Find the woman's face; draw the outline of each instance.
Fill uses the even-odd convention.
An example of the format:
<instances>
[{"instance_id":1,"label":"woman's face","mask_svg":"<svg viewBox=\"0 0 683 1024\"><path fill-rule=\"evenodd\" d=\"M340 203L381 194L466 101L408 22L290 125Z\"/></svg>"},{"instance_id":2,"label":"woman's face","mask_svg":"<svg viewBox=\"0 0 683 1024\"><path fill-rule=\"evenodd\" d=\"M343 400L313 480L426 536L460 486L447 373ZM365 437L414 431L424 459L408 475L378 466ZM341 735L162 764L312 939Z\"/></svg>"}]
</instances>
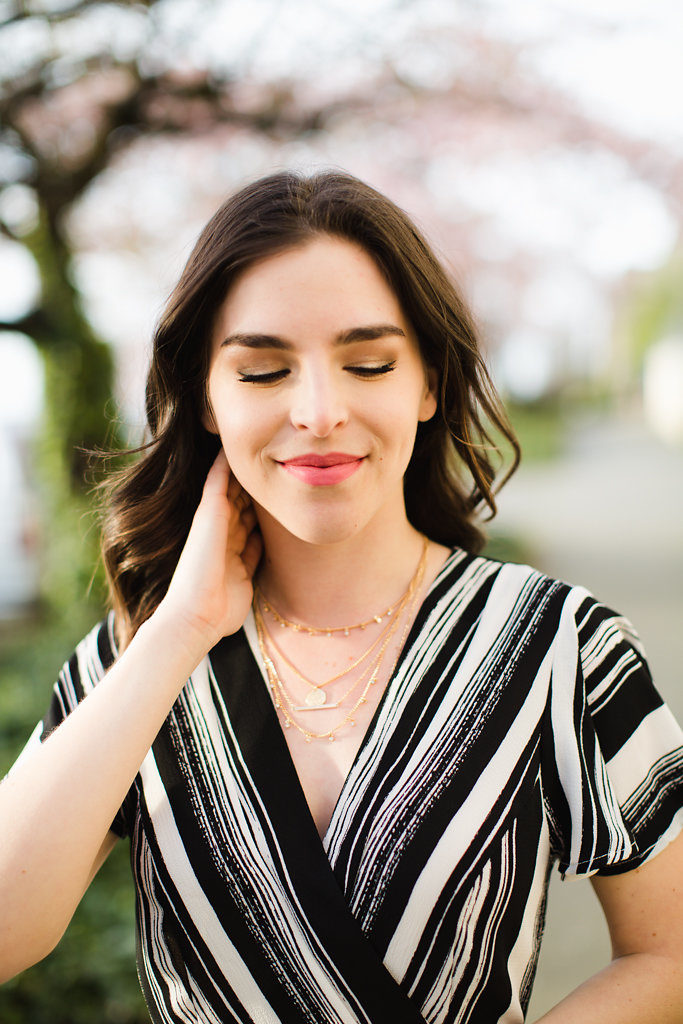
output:
<instances>
[{"instance_id":1,"label":"woman's face","mask_svg":"<svg viewBox=\"0 0 683 1024\"><path fill-rule=\"evenodd\" d=\"M299 539L320 544L340 542L373 523L380 527L405 516L402 482L413 448L418 421L430 419L436 409L434 386L423 365L417 341L397 299L371 257L361 247L337 237L325 235L252 265L237 278L218 313L213 336L207 388L213 419L207 426L218 432L232 471L254 502L263 528L270 517Z\"/></svg>"}]
</instances>

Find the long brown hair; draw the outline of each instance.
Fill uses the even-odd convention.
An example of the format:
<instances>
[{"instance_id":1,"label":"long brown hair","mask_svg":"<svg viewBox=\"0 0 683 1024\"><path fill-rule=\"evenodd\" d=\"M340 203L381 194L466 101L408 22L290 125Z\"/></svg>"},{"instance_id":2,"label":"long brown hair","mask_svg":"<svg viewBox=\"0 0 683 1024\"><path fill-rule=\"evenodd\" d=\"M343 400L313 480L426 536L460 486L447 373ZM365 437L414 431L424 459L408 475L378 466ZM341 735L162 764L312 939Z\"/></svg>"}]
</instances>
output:
<instances>
[{"instance_id":1,"label":"long brown hair","mask_svg":"<svg viewBox=\"0 0 683 1024\"><path fill-rule=\"evenodd\" d=\"M495 515L494 482L500 457L496 438L503 436L512 449L512 464L504 482L519 462L519 447L482 360L472 314L434 254L409 217L382 194L347 173L324 172L308 177L283 171L258 180L228 199L204 228L158 322L145 394L149 437L137 462L112 477L107 488L102 548L112 601L122 635L130 638L163 598L184 545L207 471L218 450L219 439L203 427L211 335L215 317L238 273L258 260L301 244L319 234L338 236L359 244L373 257L397 296L417 336L425 364L437 371L439 382L439 409L433 418L418 425L415 447L403 481L407 514L412 525L435 541L477 553L486 539L475 517L484 504Z\"/></svg>"}]
</instances>

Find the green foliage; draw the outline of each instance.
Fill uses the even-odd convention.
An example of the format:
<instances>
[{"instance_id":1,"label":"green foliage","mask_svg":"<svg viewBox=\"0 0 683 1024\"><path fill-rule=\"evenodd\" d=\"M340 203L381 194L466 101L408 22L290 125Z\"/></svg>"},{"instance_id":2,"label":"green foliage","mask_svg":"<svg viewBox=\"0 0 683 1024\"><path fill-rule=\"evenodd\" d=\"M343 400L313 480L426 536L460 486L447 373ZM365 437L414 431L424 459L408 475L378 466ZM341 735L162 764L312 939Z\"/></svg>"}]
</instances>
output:
<instances>
[{"instance_id":1,"label":"green foliage","mask_svg":"<svg viewBox=\"0 0 683 1024\"><path fill-rule=\"evenodd\" d=\"M529 404L506 403L507 412L520 444L524 463L551 460L561 454L564 440L565 426L565 418L562 404L559 399L549 399Z\"/></svg>"},{"instance_id":2,"label":"green foliage","mask_svg":"<svg viewBox=\"0 0 683 1024\"><path fill-rule=\"evenodd\" d=\"M524 564L532 564L534 560L533 552L527 544L518 537L510 534L498 531L494 526L482 552L483 556L494 560Z\"/></svg>"},{"instance_id":3,"label":"green foliage","mask_svg":"<svg viewBox=\"0 0 683 1024\"><path fill-rule=\"evenodd\" d=\"M119 842L81 903L62 942L49 957L0 988L0 1021L4 1024L146 1024L150 1021L139 987L134 964L134 894L128 859L128 842ZM96 606L75 605L69 616L53 616L14 627L4 626L0 635L0 774L5 774L49 704L52 681L77 642L102 615Z\"/></svg>"},{"instance_id":4,"label":"green foliage","mask_svg":"<svg viewBox=\"0 0 683 1024\"><path fill-rule=\"evenodd\" d=\"M88 450L117 448L117 439L107 419L112 410L113 357L109 347L96 338L81 309L79 297L70 279L70 255L60 233L43 213L34 231L23 239L39 264L42 292L39 310L30 319L30 333L43 356L45 367L45 413L37 460L44 535L49 538L44 557L42 619L0 631L0 775L9 768L47 708L55 675L82 636L101 618L101 607L94 603L102 591L101 573L96 575L90 604L84 603L98 559L98 536L90 490L102 467L89 461ZM48 958L0 988L0 1022L6 1024L140 1024L148 1020L134 967L134 894L127 857L127 843L119 843L82 901L62 942Z\"/></svg>"},{"instance_id":5,"label":"green foliage","mask_svg":"<svg viewBox=\"0 0 683 1024\"><path fill-rule=\"evenodd\" d=\"M629 355L635 364L639 368L648 349L653 343L670 333L683 331L683 252L679 251L663 268L643 279L639 285L629 289L628 298L620 312Z\"/></svg>"}]
</instances>

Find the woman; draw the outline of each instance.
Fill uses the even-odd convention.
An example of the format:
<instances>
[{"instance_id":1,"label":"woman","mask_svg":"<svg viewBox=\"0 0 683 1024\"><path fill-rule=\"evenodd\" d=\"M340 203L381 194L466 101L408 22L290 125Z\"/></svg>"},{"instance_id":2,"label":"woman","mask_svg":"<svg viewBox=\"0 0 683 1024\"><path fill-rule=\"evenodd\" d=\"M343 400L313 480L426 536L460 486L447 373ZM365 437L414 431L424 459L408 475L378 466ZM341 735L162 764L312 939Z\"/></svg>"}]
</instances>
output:
<instances>
[{"instance_id":1,"label":"woman","mask_svg":"<svg viewBox=\"0 0 683 1024\"><path fill-rule=\"evenodd\" d=\"M202 234L158 327L146 398L151 440L140 461L115 481L103 546L115 612L83 642L62 672L48 717L0 790L4 927L0 959L7 978L53 949L90 881L120 835L129 835L136 888L140 978L154 1022L522 1022L535 968L549 867L591 876L613 936L614 962L543 1018L545 1023L680 1021L683 1015L681 908L681 733L652 686L638 643L627 624L584 592L528 569L476 557L483 539L473 517L481 504L493 505L493 429L515 443L483 369L470 317L429 248L403 213L378 193L347 175L275 175L245 188L219 211Z\"/></svg>"}]
</instances>

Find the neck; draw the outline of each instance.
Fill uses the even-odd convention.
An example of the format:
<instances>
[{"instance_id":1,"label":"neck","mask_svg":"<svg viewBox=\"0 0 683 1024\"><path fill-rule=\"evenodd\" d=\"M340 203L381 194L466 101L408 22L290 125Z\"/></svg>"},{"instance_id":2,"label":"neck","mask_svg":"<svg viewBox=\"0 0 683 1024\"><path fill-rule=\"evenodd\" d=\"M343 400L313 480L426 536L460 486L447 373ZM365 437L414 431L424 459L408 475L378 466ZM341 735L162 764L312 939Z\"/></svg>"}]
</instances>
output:
<instances>
[{"instance_id":1,"label":"neck","mask_svg":"<svg viewBox=\"0 0 683 1024\"><path fill-rule=\"evenodd\" d=\"M258 582L265 596L288 618L313 626L340 626L374 616L401 597L416 570L423 548L424 537L403 517L392 526L383 522L380 528L371 523L365 529L345 540L328 544L309 543L291 534L269 516L260 516L265 552L259 572Z\"/></svg>"}]
</instances>

